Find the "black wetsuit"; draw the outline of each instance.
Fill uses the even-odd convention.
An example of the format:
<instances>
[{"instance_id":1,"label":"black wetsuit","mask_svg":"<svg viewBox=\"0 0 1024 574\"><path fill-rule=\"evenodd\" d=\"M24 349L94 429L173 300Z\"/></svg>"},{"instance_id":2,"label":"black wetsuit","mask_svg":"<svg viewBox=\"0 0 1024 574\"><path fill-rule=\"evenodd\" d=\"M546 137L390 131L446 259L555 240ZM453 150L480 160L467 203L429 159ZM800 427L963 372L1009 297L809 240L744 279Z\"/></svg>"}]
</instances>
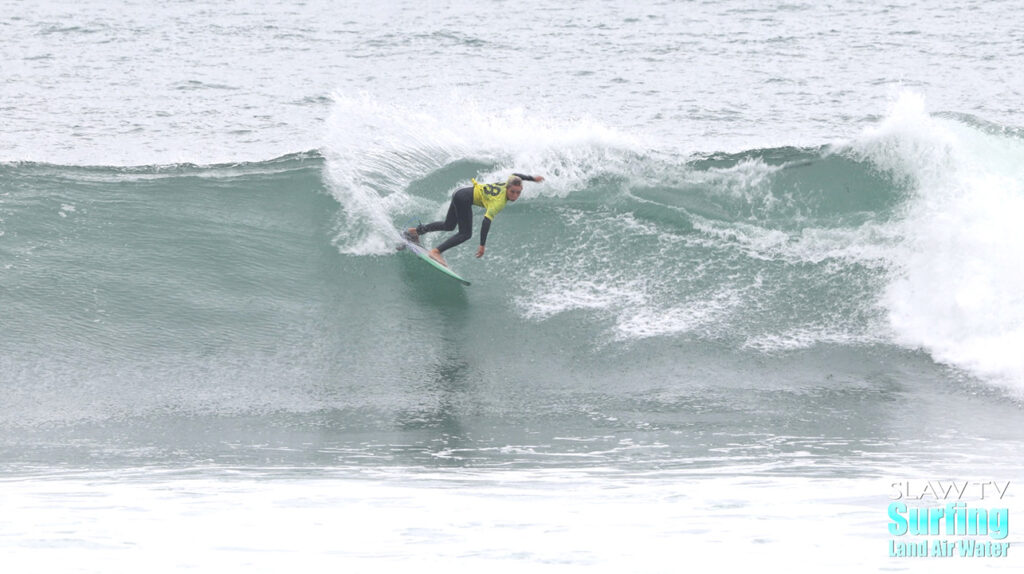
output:
<instances>
[{"instance_id":1,"label":"black wetsuit","mask_svg":"<svg viewBox=\"0 0 1024 574\"><path fill-rule=\"evenodd\" d=\"M474 188L472 186L455 190L445 220L420 225L416 228L419 235L435 231L451 231L458 227L458 232L437 246L438 251L443 252L466 241L472 237L472 208L474 204ZM485 217L481 229L480 245L485 246L491 222L489 218ZM532 176L517 174L512 174L525 181L535 181Z\"/></svg>"},{"instance_id":2,"label":"black wetsuit","mask_svg":"<svg viewBox=\"0 0 1024 574\"><path fill-rule=\"evenodd\" d=\"M445 220L417 226L417 231L419 235L430 232L442 230L447 231L454 230L458 225L458 233L450 237L437 247L438 251L443 252L464 242L472 237L472 222L473 186L459 189L454 193Z\"/></svg>"}]
</instances>

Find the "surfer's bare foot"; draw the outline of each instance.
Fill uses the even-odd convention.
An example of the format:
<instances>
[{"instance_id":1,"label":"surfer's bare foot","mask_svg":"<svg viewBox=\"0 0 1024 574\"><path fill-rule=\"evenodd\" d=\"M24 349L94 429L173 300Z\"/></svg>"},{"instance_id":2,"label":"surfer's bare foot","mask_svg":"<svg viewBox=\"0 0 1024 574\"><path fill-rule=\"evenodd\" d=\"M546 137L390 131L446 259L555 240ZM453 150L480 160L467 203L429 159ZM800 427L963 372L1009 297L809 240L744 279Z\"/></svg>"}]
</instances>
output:
<instances>
[{"instance_id":1,"label":"surfer's bare foot","mask_svg":"<svg viewBox=\"0 0 1024 574\"><path fill-rule=\"evenodd\" d=\"M428 252L428 255L433 259L442 265L448 267L447 263L441 254L439 250L435 248Z\"/></svg>"},{"instance_id":2,"label":"surfer's bare foot","mask_svg":"<svg viewBox=\"0 0 1024 574\"><path fill-rule=\"evenodd\" d=\"M404 235L408 239L413 242L418 243L419 239L419 234L416 228L408 228Z\"/></svg>"}]
</instances>

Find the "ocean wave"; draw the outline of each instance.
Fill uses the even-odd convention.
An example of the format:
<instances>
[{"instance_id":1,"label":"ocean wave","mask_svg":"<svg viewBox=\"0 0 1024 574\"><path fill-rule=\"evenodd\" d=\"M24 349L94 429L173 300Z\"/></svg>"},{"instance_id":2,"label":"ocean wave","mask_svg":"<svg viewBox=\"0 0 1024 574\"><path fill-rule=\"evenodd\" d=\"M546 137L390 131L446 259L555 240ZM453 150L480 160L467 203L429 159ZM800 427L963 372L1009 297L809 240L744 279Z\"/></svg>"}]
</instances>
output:
<instances>
[{"instance_id":1,"label":"ocean wave","mask_svg":"<svg viewBox=\"0 0 1024 574\"><path fill-rule=\"evenodd\" d=\"M1024 276L1018 270L1024 247L1018 223L1024 213L1024 144L1018 136L927 111L919 99L905 96L881 122L845 143L683 155L584 118L553 119L523 110L490 110L458 101L423 112L370 98L337 96L324 147L261 161L213 165L67 166L26 162L0 163L0 266L8 273L4 308L16 309L21 325L11 332L33 337L31 323L61 324L60 313L132 333L135 325L118 324L110 309L155 309L144 293L161 292L166 306L205 325L202 309L218 319L252 312L246 301L262 300L276 309L300 309L335 286L370 281L386 286L366 306L376 308L398 292L384 278L402 260L382 257L393 253L395 228L444 216L451 192L474 177L489 181L515 170L546 175L544 184L528 184L524 199L499 217L482 265L465 249L452 251L452 264L506 294L512 322L540 330L571 325L596 345L641 345L656 339L709 340L754 352L774 353L823 345L867 345L886 340L909 349L924 349L937 361L1012 387L1024 386L1024 366L1016 352L1024 338ZM88 340L93 328L85 322L70 330L75 341ZM45 310L41 297L54 302L60 312Z\"/></svg>"},{"instance_id":2,"label":"ocean wave","mask_svg":"<svg viewBox=\"0 0 1024 574\"><path fill-rule=\"evenodd\" d=\"M164 177L191 176L228 177L254 175L288 171L292 169L308 167L324 160L320 150L315 149L286 154L269 159L224 163L203 164L187 162L181 163L134 165L69 165L30 161L0 161L0 176L13 177L13 176L32 177L60 176L91 181L115 178L127 178L151 176Z\"/></svg>"},{"instance_id":3,"label":"ocean wave","mask_svg":"<svg viewBox=\"0 0 1024 574\"><path fill-rule=\"evenodd\" d=\"M901 344L926 349L935 359L1019 390L1024 388L1024 355L1010 350L1024 345L1024 275L1018 262L1024 259L1024 234L1019 223L1024 214L1024 143L1012 129L1009 133L971 121L928 114L923 98L907 93L896 102L886 119L851 143L848 149L907 183L910 191L897 226L903 241L894 256L894 271L880 299Z\"/></svg>"}]
</instances>

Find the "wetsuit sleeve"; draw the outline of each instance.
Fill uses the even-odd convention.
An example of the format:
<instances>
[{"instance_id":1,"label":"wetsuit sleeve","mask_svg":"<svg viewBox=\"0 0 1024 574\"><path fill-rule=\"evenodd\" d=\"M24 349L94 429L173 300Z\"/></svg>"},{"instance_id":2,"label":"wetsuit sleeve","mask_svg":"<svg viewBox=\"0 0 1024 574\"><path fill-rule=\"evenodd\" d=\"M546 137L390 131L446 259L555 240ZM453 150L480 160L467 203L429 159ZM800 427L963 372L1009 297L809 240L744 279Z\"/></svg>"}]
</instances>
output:
<instances>
[{"instance_id":1,"label":"wetsuit sleeve","mask_svg":"<svg viewBox=\"0 0 1024 574\"><path fill-rule=\"evenodd\" d=\"M485 247L486 240L491 224L491 218L484 217L481 225L480 240L480 245Z\"/></svg>"},{"instance_id":2,"label":"wetsuit sleeve","mask_svg":"<svg viewBox=\"0 0 1024 574\"><path fill-rule=\"evenodd\" d=\"M536 181L534 177L530 175L527 175L516 173L511 174L513 175L520 178L525 181L532 181L530 182Z\"/></svg>"}]
</instances>

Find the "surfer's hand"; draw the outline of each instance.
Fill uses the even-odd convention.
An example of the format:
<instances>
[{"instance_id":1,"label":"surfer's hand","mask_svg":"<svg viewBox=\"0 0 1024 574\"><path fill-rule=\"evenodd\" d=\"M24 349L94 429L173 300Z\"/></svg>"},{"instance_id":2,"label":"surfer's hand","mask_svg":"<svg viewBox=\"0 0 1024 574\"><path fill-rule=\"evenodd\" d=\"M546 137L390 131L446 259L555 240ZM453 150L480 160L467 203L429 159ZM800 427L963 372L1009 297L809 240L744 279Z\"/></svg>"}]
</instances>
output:
<instances>
[{"instance_id":1,"label":"surfer's hand","mask_svg":"<svg viewBox=\"0 0 1024 574\"><path fill-rule=\"evenodd\" d=\"M535 183L536 182L539 183L544 181L545 178L542 176L534 176L533 178Z\"/></svg>"},{"instance_id":2,"label":"surfer's hand","mask_svg":"<svg viewBox=\"0 0 1024 574\"><path fill-rule=\"evenodd\" d=\"M477 258L481 258L484 254L485 250L485 246L481 245L480 245L477 250L476 255Z\"/></svg>"}]
</instances>

